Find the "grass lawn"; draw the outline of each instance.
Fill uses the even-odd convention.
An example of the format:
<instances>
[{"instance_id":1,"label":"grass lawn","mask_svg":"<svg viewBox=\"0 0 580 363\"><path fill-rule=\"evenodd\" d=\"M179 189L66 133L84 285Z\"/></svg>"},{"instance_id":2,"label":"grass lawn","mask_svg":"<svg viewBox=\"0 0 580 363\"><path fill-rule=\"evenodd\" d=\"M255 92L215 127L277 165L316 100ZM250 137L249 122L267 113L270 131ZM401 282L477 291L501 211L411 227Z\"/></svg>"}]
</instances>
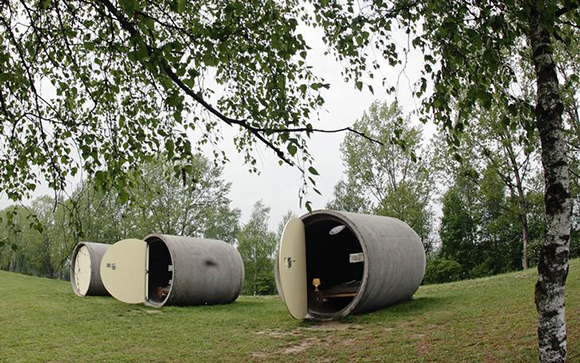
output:
<instances>
[{"instance_id":1,"label":"grass lawn","mask_svg":"<svg viewBox=\"0 0 580 363\"><path fill-rule=\"evenodd\" d=\"M400 362L416 361L467 362L482 361L537 362L536 313L533 301L536 269L525 271L469 281L421 287L412 300L406 303L367 315L349 317L338 322L323 323L301 322L292 319L278 297L240 297L234 304L218 306L149 308L141 305L128 305L106 297L76 297L67 282L31 277L0 271L0 362L23 361L130 361L141 362L298 361L334 362L369 361ZM571 260L566 292L569 361L580 361L580 259Z\"/></svg>"}]
</instances>

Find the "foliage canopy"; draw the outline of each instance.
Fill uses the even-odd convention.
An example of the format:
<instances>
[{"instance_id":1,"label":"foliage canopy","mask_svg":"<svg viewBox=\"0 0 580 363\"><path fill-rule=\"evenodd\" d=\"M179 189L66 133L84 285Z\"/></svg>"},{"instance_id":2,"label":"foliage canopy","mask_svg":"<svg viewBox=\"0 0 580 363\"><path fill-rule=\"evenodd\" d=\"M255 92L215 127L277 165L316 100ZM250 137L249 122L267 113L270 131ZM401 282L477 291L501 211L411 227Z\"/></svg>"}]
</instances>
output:
<instances>
[{"instance_id":1,"label":"foliage canopy","mask_svg":"<svg viewBox=\"0 0 580 363\"><path fill-rule=\"evenodd\" d=\"M0 163L5 166L0 172L0 188L16 201L34 190L42 176L54 190L63 190L67 178L83 171L104 188L113 186L123 190L136 179L136 167L161 152L170 160L177 162L176 175L192 173L192 156L205 146L222 139L220 125L236 127L235 145L253 171L255 160L251 152L257 142L276 152L280 160L307 170L316 170L304 166L312 161L304 143L313 126L307 121L310 114L323 103L319 90L326 87L305 64L307 45L298 30L299 7L297 1L219 1L189 2L183 1L103 0L95 1L11 0L0 2ZM227 161L226 153L214 149L215 159Z\"/></svg>"}]
</instances>

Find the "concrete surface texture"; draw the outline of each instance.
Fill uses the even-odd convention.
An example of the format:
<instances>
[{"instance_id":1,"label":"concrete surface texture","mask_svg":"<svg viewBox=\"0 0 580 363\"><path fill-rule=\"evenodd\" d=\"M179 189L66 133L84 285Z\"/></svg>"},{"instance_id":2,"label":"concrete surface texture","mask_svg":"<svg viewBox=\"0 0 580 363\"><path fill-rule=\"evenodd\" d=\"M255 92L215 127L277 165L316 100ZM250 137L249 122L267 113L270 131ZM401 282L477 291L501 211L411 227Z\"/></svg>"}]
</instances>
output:
<instances>
[{"instance_id":1,"label":"concrete surface texture","mask_svg":"<svg viewBox=\"0 0 580 363\"><path fill-rule=\"evenodd\" d=\"M145 302L146 305L158 307L165 305L188 305L221 304L230 303L236 300L241 291L244 279L244 270L242 258L235 247L225 242L217 240L157 234L151 234L144 238L149 245L149 289L148 298Z\"/></svg>"}]
</instances>

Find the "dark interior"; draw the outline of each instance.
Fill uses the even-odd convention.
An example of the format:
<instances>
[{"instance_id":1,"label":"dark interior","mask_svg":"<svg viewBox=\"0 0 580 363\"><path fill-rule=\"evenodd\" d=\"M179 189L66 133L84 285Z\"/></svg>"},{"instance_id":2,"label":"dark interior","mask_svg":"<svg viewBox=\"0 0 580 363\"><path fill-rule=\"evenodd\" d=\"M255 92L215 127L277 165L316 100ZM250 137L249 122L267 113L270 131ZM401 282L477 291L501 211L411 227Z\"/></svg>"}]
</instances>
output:
<instances>
[{"instance_id":1,"label":"dark interior","mask_svg":"<svg viewBox=\"0 0 580 363\"><path fill-rule=\"evenodd\" d=\"M347 225L343 228L338 226L345 225L339 220L326 216L311 221L305 220L308 302L308 308L311 313L332 314L344 309L354 298L358 292L363 277L364 267L364 262L351 262L351 255L363 253L361 245L355 235ZM315 285L318 281L314 279L319 280L318 290Z\"/></svg>"},{"instance_id":2,"label":"dark interior","mask_svg":"<svg viewBox=\"0 0 580 363\"><path fill-rule=\"evenodd\" d=\"M167 298L172 280L173 274L173 269L171 256L169 251L164 242L158 239L149 242L149 249L148 254L149 262L148 285L148 300L154 302L161 303Z\"/></svg>"}]
</instances>

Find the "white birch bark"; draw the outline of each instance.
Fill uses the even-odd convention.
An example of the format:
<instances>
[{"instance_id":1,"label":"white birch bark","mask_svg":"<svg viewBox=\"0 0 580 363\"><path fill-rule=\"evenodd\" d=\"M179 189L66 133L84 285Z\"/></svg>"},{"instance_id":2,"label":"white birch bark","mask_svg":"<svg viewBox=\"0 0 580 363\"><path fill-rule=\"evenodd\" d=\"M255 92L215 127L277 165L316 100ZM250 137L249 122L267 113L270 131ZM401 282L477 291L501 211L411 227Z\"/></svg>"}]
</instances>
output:
<instances>
[{"instance_id":1,"label":"white birch bark","mask_svg":"<svg viewBox=\"0 0 580 363\"><path fill-rule=\"evenodd\" d=\"M560 96L558 79L552 50L551 37L544 17L545 13L540 4L534 2L529 22L529 41L532 48L537 86L536 123L541 139L541 152L545 183L546 233L544 244L541 250L538 266L538 280L536 284L535 296L538 313L539 362L565 362L567 358L565 307L564 302L565 283L568 271L569 245L571 222L571 204L569 190L569 181L565 142L562 121L563 104Z\"/></svg>"}]
</instances>

